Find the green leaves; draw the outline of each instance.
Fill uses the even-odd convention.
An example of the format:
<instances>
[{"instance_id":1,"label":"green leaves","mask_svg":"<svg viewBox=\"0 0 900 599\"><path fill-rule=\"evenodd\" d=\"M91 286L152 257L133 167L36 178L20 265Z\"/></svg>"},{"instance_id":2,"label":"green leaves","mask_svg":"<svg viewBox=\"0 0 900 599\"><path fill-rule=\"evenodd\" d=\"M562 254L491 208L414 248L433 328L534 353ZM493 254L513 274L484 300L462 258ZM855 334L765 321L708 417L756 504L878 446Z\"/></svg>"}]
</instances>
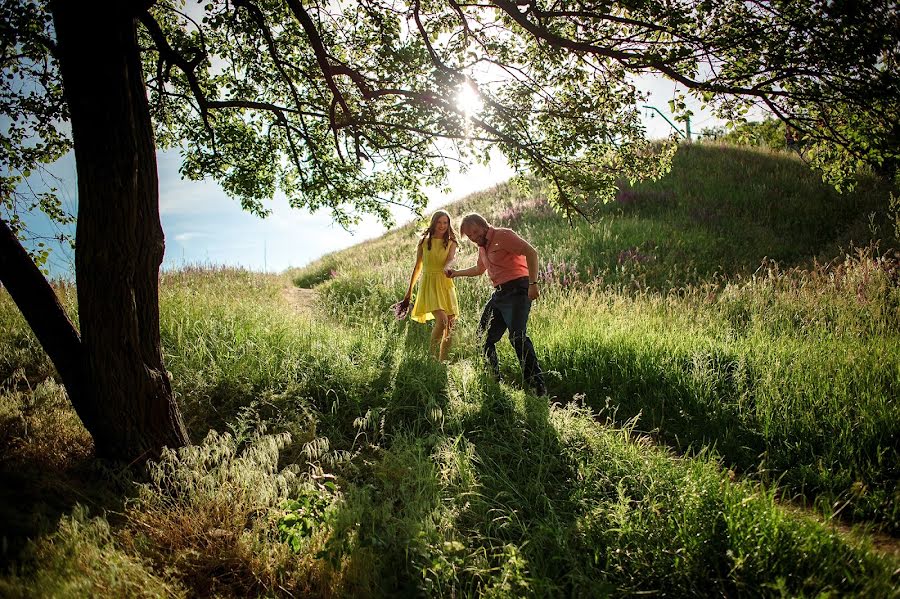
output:
<instances>
[{"instance_id":1,"label":"green leaves","mask_svg":"<svg viewBox=\"0 0 900 599\"><path fill-rule=\"evenodd\" d=\"M191 22L160 2L152 13L173 49L182 57L193 47L208 59L189 67L162 52L148 52L146 67L160 140L184 147L186 177L213 177L248 209L262 212L260 202L280 189L297 208L330 210L337 222L348 227L366 212L390 221L389 205L401 204L420 211L426 204L425 188L442 184L452 163L486 155L496 144L518 168L542 174L557 184L560 209L569 214L577 210L566 190L581 182L610 187L614 177L598 168L593 157L621 153L619 164L634 167L625 175L640 179L656 168L644 142L635 107L637 94L619 63L601 63L564 51L551 52L511 24L505 26L481 6L459 7L442 3L383 5L376 3L312 4L300 9L290 3L272 2L207 3L203 20ZM469 79L476 85L483 107L476 115L455 103L460 84Z\"/></svg>"},{"instance_id":2,"label":"green leaves","mask_svg":"<svg viewBox=\"0 0 900 599\"><path fill-rule=\"evenodd\" d=\"M305 546L309 538L315 533L318 528L327 522L327 511L333 500L334 495L337 491L336 485L329 481L323 484L321 489L302 489L296 498L287 500L281 505L282 514L278 519L276 525L281 540L288 543L294 553L299 553Z\"/></svg>"},{"instance_id":3,"label":"green leaves","mask_svg":"<svg viewBox=\"0 0 900 599\"><path fill-rule=\"evenodd\" d=\"M0 58L5 76L0 77L0 162L3 166L0 176L0 216L25 243L32 258L39 267L44 267L49 257L49 250L26 226L22 217L30 211L42 211L54 226L63 226L74 222L74 217L63 208L55 189L37 193L32 192L26 181L33 175L45 176L45 166L59 159L71 149L71 140L65 123L68 115L59 80L58 67L53 54L54 45L51 22L45 2L26 2L22 0L1 0L0 6Z\"/></svg>"},{"instance_id":4,"label":"green leaves","mask_svg":"<svg viewBox=\"0 0 900 599\"><path fill-rule=\"evenodd\" d=\"M753 105L764 106L792 124L814 147L814 162L833 185L846 187L856 169L864 165L890 177L897 174L900 88L894 30L899 9L889 0L868 0L860 11L813 1L752 4L734 0L551 3L538 1L523 12L519 5L498 0L482 6L429 1L386 3L363 0L341 3L303 3L278 0L211 0L186 12L178 0L160 0L140 19L144 66L158 146L183 150L183 176L214 179L246 209L265 216L265 200L281 191L297 209L329 211L339 224L350 227L363 214L373 214L390 224L392 204L423 210L428 187L441 187L452 164L488 156L497 146L516 170L541 176L552 184L554 205L570 217L578 213L578 186L610 195L616 179L644 180L666 170L668 153L646 143L637 108L645 100L630 81L635 75L659 72L678 82L682 92L670 101L670 109L682 123L690 117L686 93L695 94L726 120L741 121ZM71 146L64 124L68 118L53 54L53 28L44 1L1 0L4 78L0 78L0 112L10 120L0 140L0 158L18 178L65 153ZM483 108L471 114L455 100L463 81L475 86Z\"/></svg>"}]
</instances>

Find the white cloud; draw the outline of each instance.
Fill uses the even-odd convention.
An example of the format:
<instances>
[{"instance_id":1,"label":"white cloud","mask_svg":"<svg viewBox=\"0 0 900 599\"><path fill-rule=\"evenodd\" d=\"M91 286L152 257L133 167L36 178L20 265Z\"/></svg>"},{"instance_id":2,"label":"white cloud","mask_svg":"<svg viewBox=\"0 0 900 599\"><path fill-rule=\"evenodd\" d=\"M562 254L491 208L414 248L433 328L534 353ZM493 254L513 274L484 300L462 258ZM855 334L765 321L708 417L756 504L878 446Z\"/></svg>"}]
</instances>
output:
<instances>
[{"instance_id":1,"label":"white cloud","mask_svg":"<svg viewBox=\"0 0 900 599\"><path fill-rule=\"evenodd\" d=\"M192 231L174 235L174 240L178 242L183 244L191 241L195 239L210 237L207 233Z\"/></svg>"}]
</instances>

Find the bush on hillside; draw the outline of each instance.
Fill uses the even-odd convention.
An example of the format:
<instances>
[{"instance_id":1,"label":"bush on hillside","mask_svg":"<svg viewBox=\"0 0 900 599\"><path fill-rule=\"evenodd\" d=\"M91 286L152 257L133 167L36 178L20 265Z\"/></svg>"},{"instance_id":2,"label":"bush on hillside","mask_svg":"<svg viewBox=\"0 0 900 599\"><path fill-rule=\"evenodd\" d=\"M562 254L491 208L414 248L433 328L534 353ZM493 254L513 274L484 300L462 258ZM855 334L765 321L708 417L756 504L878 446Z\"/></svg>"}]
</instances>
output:
<instances>
[{"instance_id":1,"label":"bush on hillside","mask_svg":"<svg viewBox=\"0 0 900 599\"><path fill-rule=\"evenodd\" d=\"M787 149L786 126L782 121L772 118L761 121L744 123L732 129L728 129L723 126L702 129L699 139L713 141L718 141L738 145L761 146L781 150Z\"/></svg>"}]
</instances>

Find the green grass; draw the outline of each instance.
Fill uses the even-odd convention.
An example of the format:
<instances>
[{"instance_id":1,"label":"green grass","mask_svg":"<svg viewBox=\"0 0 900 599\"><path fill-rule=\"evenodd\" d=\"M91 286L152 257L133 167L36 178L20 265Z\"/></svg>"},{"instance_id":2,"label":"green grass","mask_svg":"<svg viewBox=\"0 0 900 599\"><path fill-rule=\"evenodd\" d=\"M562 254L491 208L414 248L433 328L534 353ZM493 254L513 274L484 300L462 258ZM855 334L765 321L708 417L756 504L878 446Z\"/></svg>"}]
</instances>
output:
<instances>
[{"instance_id":1,"label":"green grass","mask_svg":"<svg viewBox=\"0 0 900 599\"><path fill-rule=\"evenodd\" d=\"M552 386L562 397L584 392L592 405L598 406L611 399L620 419L639 416L639 426L682 452L712 446L728 465L759 480L777 481L787 494L799 493L822 502L827 514L829 504L844 505L844 515L879 521L895 532L900 521L898 509L898 432L900 408L897 404L900 336L895 333L860 335L858 330L879 325L874 321L861 322L856 329L810 328L803 324L788 328L772 310L753 309L749 323L736 327L730 324L735 294L780 295L765 282L758 288L726 289L699 311L698 297L635 300L619 296L613 302L609 293L565 298L564 321L581 323L575 331L554 325L560 313L546 305L535 315L533 328L546 331L541 358L559 376ZM811 301L827 302L817 292Z\"/></svg>"},{"instance_id":2,"label":"green grass","mask_svg":"<svg viewBox=\"0 0 900 599\"><path fill-rule=\"evenodd\" d=\"M541 206L539 188L529 194L505 186L463 201L454 211L477 209L498 220L503 215L536 244L544 261L576 263L577 280L554 274L534 310L530 329L556 398L550 402L485 378L473 326L489 289L483 280L458 281L463 312L450 365L437 364L428 354L428 327L393 320L388 308L406 289L416 234L409 226L281 277L230 269L192 269L162 275L161 322L166 364L196 446L164 456L145 483L123 484L89 458L90 444L51 380L51 368L6 295L0 297L0 363L3 369L1 475L48 466L45 480L82 482L37 486L50 504L89 484L119 494L116 500L67 501L44 513L49 522L2 534L34 537L0 580L2 596L396 596L597 597L639 593L678 596L897 596L899 557L874 550L864 529L850 535L781 505L783 495L798 493L889 531L897 522L898 325L896 263L878 219L868 220L885 197L833 198L790 160L776 155L699 147L680 152L672 175L638 191L643 197L680 198L701 171L723 180L719 196L707 190L690 201L722 205L723 221L696 223L681 199L662 206L608 205L599 224L568 229ZM724 248L711 244L720 227L735 233L765 212L730 204L772 202L742 190L726 173L755 167L759 173L784 171L779 198L804 185L819 192L795 196L809 202L845 201L857 208L816 223L811 232L781 235L781 267L757 269L771 246L763 240ZM316 283L320 296L316 312L298 314L281 299L284 285ZM12 514L41 512L36 501L3 496ZM871 249L845 259L835 250L851 239ZM501 352L502 368L514 379L519 367L506 343ZM792 211L816 210L778 203L767 231ZM652 233L656 259L640 262ZM471 247L464 247L462 265L474 261ZM841 256L827 269L812 262Z\"/></svg>"},{"instance_id":3,"label":"green grass","mask_svg":"<svg viewBox=\"0 0 900 599\"><path fill-rule=\"evenodd\" d=\"M583 394L596 409L612 401L621 422L640 415L639 426L682 453L711 447L730 467L764 482L778 481L784 493L818 503L821 512L875 522L896 534L900 527L900 403L900 255L889 211L888 191L865 179L854 194L839 195L825 186L794 157L769 151L702 145L679 148L671 174L655 183L622 189L615 204L596 207L600 220L569 227L547 207L539 184L530 193L509 185L478 194L453 207L457 215L473 209L517 229L540 250L546 297L534 307L531 325L539 357L551 374L550 389L563 399ZM347 314L358 321L379 320L405 288L416 231L411 226L322 259L343 274L319 286L333 315ZM459 346L475 347L474 324L488 291L483 281L462 280L458 284L462 309ZM474 262L471 246L464 243L460 265ZM505 365L514 378L519 369L507 348ZM294 278L320 266L316 262Z\"/></svg>"}]
</instances>

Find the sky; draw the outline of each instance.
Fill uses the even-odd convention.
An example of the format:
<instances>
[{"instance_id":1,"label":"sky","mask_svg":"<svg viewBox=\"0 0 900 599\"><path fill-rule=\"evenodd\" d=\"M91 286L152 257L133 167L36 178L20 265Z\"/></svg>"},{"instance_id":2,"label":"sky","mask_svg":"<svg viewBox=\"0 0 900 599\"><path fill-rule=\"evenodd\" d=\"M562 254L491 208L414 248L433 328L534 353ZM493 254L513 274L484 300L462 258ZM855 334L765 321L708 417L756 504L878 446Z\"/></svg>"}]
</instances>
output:
<instances>
[{"instance_id":1,"label":"sky","mask_svg":"<svg viewBox=\"0 0 900 599\"><path fill-rule=\"evenodd\" d=\"M314 213L289 207L283 195L277 195L268 205L273 213L264 220L242 210L238 202L228 197L214 181L186 181L179 175L180 158L177 151L160 151L157 156L160 185L160 213L166 241L166 248L162 269L168 270L190 265L207 265L244 267L255 271L280 272L292 267L301 267L326 254L383 234L387 230L373 217L367 217L349 232L334 224L326 210ZM515 175L499 153L495 154L489 166L474 165L465 173L452 172L448 182L449 194L433 188L428 194L429 202L426 213L476 191L491 188ZM49 167L65 205L74 213L77 195L74 159L71 153ZM675 84L660 77L643 77L635 81L639 89L651 94L647 104L655 107L670 118L668 103L675 91ZM48 265L52 277L74 278L74 256L69 248L55 248ZM644 109L642 115L649 139L669 137L673 132L672 127L656 112ZM689 105L695 114L690 127L695 135L704 128L722 124L695 101ZM29 218L30 227L45 234L53 234L39 214ZM394 209L394 216L398 225L411 221L416 216L408 210ZM42 181L32 181L32 186L41 187Z\"/></svg>"}]
</instances>

